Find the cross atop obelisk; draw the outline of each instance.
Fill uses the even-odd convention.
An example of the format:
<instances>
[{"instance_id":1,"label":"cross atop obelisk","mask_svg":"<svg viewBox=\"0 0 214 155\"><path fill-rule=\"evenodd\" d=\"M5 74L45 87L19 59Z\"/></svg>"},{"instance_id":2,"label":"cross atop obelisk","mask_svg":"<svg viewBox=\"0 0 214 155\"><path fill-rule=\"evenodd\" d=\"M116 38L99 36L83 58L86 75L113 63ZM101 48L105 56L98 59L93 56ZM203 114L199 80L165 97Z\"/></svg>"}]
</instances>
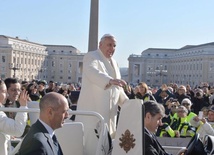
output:
<instances>
[{"instance_id":1,"label":"cross atop obelisk","mask_svg":"<svg viewBox=\"0 0 214 155\"><path fill-rule=\"evenodd\" d=\"M89 34L88 50L88 52L91 51L96 50L98 46L98 26L99 10L99 0L91 0L90 15L90 19Z\"/></svg>"}]
</instances>

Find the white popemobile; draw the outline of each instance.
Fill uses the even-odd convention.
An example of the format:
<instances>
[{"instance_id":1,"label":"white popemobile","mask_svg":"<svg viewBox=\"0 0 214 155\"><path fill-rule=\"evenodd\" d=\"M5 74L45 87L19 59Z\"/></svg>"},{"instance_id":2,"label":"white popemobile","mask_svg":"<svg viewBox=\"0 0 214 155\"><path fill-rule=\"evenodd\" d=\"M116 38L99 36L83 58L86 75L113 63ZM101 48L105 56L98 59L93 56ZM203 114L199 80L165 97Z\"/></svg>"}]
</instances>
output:
<instances>
[{"instance_id":1,"label":"white popemobile","mask_svg":"<svg viewBox=\"0 0 214 155\"><path fill-rule=\"evenodd\" d=\"M141 100L135 99L126 101L121 110L120 115L120 119L118 123L116 135L115 139L113 141L113 145L109 147L109 142L107 136L107 132L103 117L99 114L95 112L89 111L69 111L69 115L85 115L85 117L97 117L100 121L100 128L98 133L99 137L99 142L98 140L96 155L145 155L144 150L144 143L145 143L143 134L144 124L143 119L135 119L138 118L143 118L143 105ZM64 155L70 155L71 153L77 155L87 155L87 152L84 152L84 125L80 122L72 122L71 120L67 120L62 128L56 130L55 132L59 142L62 148ZM176 155L185 148L187 150L184 155L196 155L194 151L200 148L199 137L197 133L193 138L189 139L184 139L188 141L187 147L175 145L175 146L162 146L170 153ZM39 108L29 108L30 109L8 108L0 108L0 111L11 112L21 112L25 111L29 113L30 120L34 121L38 118ZM214 154L214 137L206 135L206 144L203 144L202 148L207 152L203 155L209 155ZM22 141L21 138L15 148L9 147L9 155L15 155L18 151ZM170 138L170 143L176 144L180 139L176 138ZM112 151L105 151L110 148ZM163 145L164 141L160 142ZM34 102L35 105L39 103ZM33 107L38 107L37 105ZM127 118L127 113L129 114Z\"/></svg>"}]
</instances>

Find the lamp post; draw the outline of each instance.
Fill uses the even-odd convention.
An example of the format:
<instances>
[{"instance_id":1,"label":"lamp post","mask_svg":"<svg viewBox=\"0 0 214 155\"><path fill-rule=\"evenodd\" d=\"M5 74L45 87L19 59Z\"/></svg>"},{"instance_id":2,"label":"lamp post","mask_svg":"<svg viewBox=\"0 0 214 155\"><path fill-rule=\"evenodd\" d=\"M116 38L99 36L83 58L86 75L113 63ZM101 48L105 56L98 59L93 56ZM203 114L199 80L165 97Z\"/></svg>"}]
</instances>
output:
<instances>
[{"instance_id":1,"label":"lamp post","mask_svg":"<svg viewBox=\"0 0 214 155\"><path fill-rule=\"evenodd\" d=\"M153 70L154 69L149 67L147 73L148 76L150 77L149 82L149 83L152 88L154 77L152 76L156 74L157 73Z\"/></svg>"},{"instance_id":2,"label":"lamp post","mask_svg":"<svg viewBox=\"0 0 214 155\"><path fill-rule=\"evenodd\" d=\"M18 64L10 63L10 69L14 71L13 78L16 78L16 71L19 70L20 70L20 68L21 64Z\"/></svg>"},{"instance_id":3,"label":"lamp post","mask_svg":"<svg viewBox=\"0 0 214 155\"><path fill-rule=\"evenodd\" d=\"M158 67L155 71L157 76L158 74L160 77L160 85L164 84L163 83L163 76L165 76L167 72L168 71L163 69L163 65L161 63L160 67Z\"/></svg>"},{"instance_id":4,"label":"lamp post","mask_svg":"<svg viewBox=\"0 0 214 155\"><path fill-rule=\"evenodd\" d=\"M44 71L45 73L46 68L40 68L39 71L40 75L39 73L39 79L43 79L42 75L43 77L44 75Z\"/></svg>"}]
</instances>

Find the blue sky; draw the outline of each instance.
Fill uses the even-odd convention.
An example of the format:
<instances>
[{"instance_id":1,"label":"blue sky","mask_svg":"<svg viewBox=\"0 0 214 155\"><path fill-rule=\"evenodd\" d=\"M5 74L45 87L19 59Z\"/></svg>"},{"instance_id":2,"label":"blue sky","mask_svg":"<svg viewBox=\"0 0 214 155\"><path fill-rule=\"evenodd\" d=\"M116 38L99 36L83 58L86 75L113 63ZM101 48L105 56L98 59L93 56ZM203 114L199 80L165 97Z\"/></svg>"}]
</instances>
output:
<instances>
[{"instance_id":1,"label":"blue sky","mask_svg":"<svg viewBox=\"0 0 214 155\"><path fill-rule=\"evenodd\" d=\"M180 48L186 45L196 45L210 42L214 42L214 0L100 0L99 7L99 38L106 33L110 33L116 36L117 42L116 51L114 57L117 61L120 67L128 67L128 57L132 54L141 54L142 51L148 48ZM0 34L14 37L18 36L19 38L42 44L72 45L80 50L81 52L86 53L88 49L89 17L90 9L90 0L0 0Z\"/></svg>"}]
</instances>

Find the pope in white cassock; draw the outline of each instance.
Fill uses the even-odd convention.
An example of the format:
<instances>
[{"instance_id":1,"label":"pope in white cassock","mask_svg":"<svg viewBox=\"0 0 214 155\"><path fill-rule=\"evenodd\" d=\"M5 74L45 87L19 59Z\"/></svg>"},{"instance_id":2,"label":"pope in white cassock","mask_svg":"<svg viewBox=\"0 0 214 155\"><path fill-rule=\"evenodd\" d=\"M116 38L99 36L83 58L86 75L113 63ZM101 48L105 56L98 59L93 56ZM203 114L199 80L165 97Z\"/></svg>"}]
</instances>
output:
<instances>
[{"instance_id":1,"label":"pope in white cassock","mask_svg":"<svg viewBox=\"0 0 214 155\"><path fill-rule=\"evenodd\" d=\"M116 129L116 123L117 107L122 105L128 98L124 92L123 87L127 83L121 79L119 68L117 63L112 57L115 51L116 43L115 37L109 34L105 34L101 39L99 43L99 49L87 53L84 57L83 62L83 66L82 85L78 102L77 106L77 110L85 110L94 111L100 113L104 118L105 123L108 125L109 131L111 138L114 138L115 133ZM85 153L88 155L96 155L96 147L98 140L95 131L96 127L98 123L98 118L82 116L76 115L76 121L80 121L84 123L85 149Z\"/></svg>"}]
</instances>

